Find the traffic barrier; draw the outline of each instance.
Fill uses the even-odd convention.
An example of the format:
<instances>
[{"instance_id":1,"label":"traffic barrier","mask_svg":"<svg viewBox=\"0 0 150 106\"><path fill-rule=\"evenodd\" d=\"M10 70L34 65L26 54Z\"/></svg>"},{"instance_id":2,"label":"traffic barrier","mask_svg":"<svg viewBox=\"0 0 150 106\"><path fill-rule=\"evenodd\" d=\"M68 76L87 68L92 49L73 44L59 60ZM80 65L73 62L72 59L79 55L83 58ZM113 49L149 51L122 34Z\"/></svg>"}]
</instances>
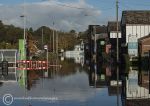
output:
<instances>
[{"instance_id":1,"label":"traffic barrier","mask_svg":"<svg viewBox=\"0 0 150 106\"><path fill-rule=\"evenodd\" d=\"M48 66L47 61L37 61L25 60L27 61L23 60L21 61L17 61L18 66L17 69L18 70L37 70L48 69Z\"/></svg>"}]
</instances>

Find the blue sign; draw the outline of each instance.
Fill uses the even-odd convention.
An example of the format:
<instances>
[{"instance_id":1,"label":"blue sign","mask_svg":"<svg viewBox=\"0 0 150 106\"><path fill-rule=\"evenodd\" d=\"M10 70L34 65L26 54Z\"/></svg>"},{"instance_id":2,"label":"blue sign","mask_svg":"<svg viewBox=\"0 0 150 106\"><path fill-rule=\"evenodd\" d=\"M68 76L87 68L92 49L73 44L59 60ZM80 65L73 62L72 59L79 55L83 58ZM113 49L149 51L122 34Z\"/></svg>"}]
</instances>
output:
<instances>
[{"instance_id":1,"label":"blue sign","mask_svg":"<svg viewBox=\"0 0 150 106\"><path fill-rule=\"evenodd\" d=\"M136 42L129 42L128 45L128 49L138 49L138 43Z\"/></svg>"}]
</instances>

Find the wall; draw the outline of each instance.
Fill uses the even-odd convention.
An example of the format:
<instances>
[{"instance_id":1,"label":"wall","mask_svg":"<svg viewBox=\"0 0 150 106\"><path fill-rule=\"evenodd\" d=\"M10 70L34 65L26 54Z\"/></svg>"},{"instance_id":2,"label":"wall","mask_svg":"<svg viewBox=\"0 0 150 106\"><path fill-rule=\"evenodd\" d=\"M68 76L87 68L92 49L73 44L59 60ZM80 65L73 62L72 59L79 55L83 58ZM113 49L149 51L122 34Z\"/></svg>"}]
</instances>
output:
<instances>
[{"instance_id":1,"label":"wall","mask_svg":"<svg viewBox=\"0 0 150 106\"><path fill-rule=\"evenodd\" d=\"M115 32L110 32L110 38L117 38L117 33ZM121 38L121 32L118 33L118 38Z\"/></svg>"},{"instance_id":2,"label":"wall","mask_svg":"<svg viewBox=\"0 0 150 106\"><path fill-rule=\"evenodd\" d=\"M140 46L139 49L141 50L139 50L141 54L141 56L144 56L144 53L148 53L150 49L150 37L148 38L146 38L142 40L140 45L138 46Z\"/></svg>"},{"instance_id":3,"label":"wall","mask_svg":"<svg viewBox=\"0 0 150 106\"><path fill-rule=\"evenodd\" d=\"M126 43L130 42L129 46L131 47L129 47L128 48L128 53L131 57L131 55L138 56L138 46L136 46L132 47L132 45L137 45L138 39L142 37L147 36L150 32L150 25L135 25L129 24L131 25L126 25Z\"/></svg>"}]
</instances>

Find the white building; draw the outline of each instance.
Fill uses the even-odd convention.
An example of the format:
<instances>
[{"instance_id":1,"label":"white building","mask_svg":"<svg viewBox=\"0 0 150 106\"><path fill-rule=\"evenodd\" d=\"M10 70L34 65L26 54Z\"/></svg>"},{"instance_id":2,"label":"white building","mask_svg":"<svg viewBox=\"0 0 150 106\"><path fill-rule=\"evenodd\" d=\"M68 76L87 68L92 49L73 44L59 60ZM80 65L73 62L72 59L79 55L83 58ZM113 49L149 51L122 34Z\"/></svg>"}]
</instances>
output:
<instances>
[{"instance_id":1,"label":"white building","mask_svg":"<svg viewBox=\"0 0 150 106\"><path fill-rule=\"evenodd\" d=\"M9 61L7 62L11 65L8 67L8 74L9 75L5 76L0 75L0 82L17 82L17 72L16 68L17 54L18 53L16 49L0 49L0 62L5 61L3 60ZM0 68L1 73L2 71L1 66Z\"/></svg>"},{"instance_id":2,"label":"white building","mask_svg":"<svg viewBox=\"0 0 150 106\"><path fill-rule=\"evenodd\" d=\"M142 37L147 36L150 32L150 10L145 10L147 11L142 10L140 11L136 10L138 11L124 11L123 10L121 23L122 27L122 34L125 40L128 47L128 54L131 56L138 56L138 39Z\"/></svg>"},{"instance_id":3,"label":"white building","mask_svg":"<svg viewBox=\"0 0 150 106\"><path fill-rule=\"evenodd\" d=\"M111 50L116 51L117 47L116 49L117 45L117 22L115 21L109 21L108 24L107 28L108 26L108 34L109 40L111 44ZM118 36L119 40L118 38L119 44L119 49L121 47L122 39L121 31L120 24L120 20L118 23Z\"/></svg>"},{"instance_id":4,"label":"white building","mask_svg":"<svg viewBox=\"0 0 150 106\"><path fill-rule=\"evenodd\" d=\"M64 57L67 58L74 59L75 63L81 63L83 66L84 62L84 44L82 40L81 44L77 45L74 46L74 50L70 51L66 51L64 54Z\"/></svg>"}]
</instances>

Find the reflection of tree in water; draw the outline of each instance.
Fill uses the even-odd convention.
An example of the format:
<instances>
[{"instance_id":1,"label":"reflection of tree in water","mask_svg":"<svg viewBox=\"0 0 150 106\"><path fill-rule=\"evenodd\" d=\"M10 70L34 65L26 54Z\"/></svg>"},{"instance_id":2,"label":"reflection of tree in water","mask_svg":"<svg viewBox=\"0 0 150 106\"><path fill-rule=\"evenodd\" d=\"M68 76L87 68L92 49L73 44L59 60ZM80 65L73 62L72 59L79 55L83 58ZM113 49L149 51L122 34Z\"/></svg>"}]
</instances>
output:
<instances>
[{"instance_id":1,"label":"reflection of tree in water","mask_svg":"<svg viewBox=\"0 0 150 106\"><path fill-rule=\"evenodd\" d=\"M81 66L79 65L81 64L75 64L74 61L75 60L69 59L67 60L66 60L62 62L61 63L62 67L58 73L59 76L63 76L72 75L76 73L77 71L82 72L83 70Z\"/></svg>"},{"instance_id":2,"label":"reflection of tree in water","mask_svg":"<svg viewBox=\"0 0 150 106\"><path fill-rule=\"evenodd\" d=\"M31 70L26 73L28 73L27 78L27 88L29 91L34 84L35 86L36 80L38 80L40 76L39 77L38 71L32 70Z\"/></svg>"},{"instance_id":3,"label":"reflection of tree in water","mask_svg":"<svg viewBox=\"0 0 150 106\"><path fill-rule=\"evenodd\" d=\"M75 65L74 60L68 59L70 60L66 60L62 62L60 61L57 62L59 66L61 63L62 67L61 68L57 68L57 69L56 71L56 67L51 67L48 71L48 75L49 76L45 78L49 79L52 79L56 77L57 76L62 77L72 75L76 73L76 72L80 72L84 71L80 65L81 64L76 64ZM44 78L44 72L45 72L48 70L37 70L39 71L35 70L29 70L28 73L27 88L29 91L33 85L36 85L36 81L41 78ZM56 64L56 61L54 61L52 62L51 60L50 64Z\"/></svg>"}]
</instances>

